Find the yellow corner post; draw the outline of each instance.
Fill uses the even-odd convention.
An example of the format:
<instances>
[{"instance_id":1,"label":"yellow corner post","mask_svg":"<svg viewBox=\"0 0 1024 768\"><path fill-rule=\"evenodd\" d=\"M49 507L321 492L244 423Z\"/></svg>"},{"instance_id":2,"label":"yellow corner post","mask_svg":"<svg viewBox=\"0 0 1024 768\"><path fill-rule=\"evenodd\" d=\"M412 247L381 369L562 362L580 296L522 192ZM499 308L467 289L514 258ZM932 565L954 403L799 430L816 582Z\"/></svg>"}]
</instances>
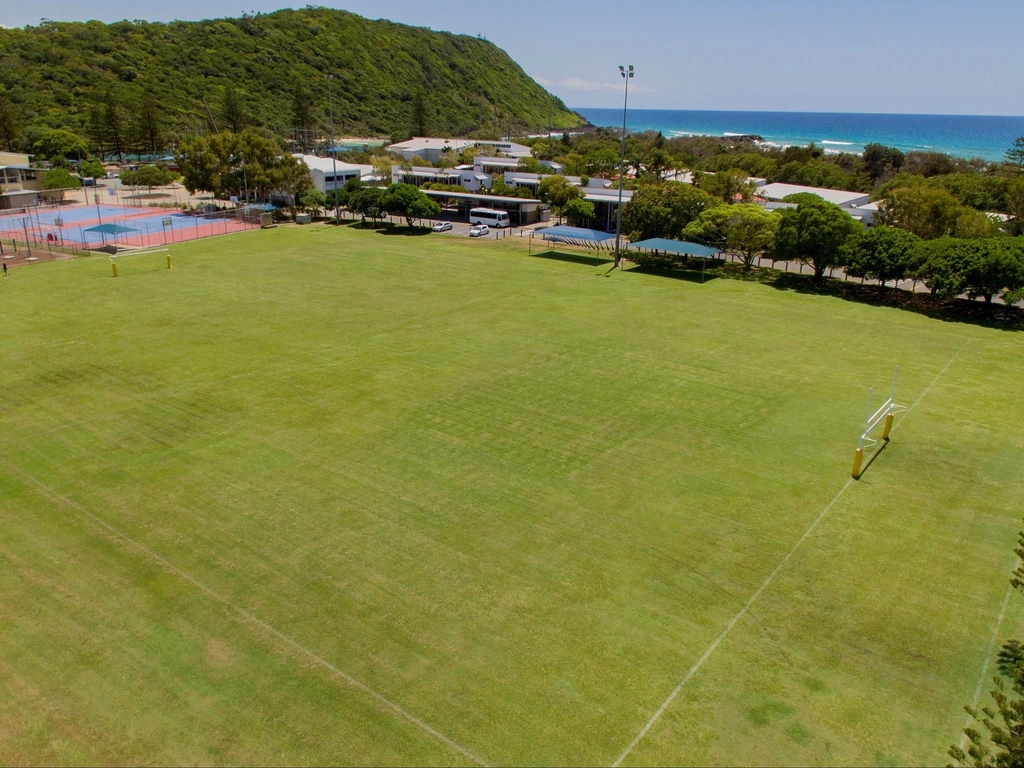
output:
<instances>
[{"instance_id":1,"label":"yellow corner post","mask_svg":"<svg viewBox=\"0 0 1024 768\"><path fill-rule=\"evenodd\" d=\"M172 266L171 256L169 253L167 256L167 268L171 270Z\"/></svg>"},{"instance_id":2,"label":"yellow corner post","mask_svg":"<svg viewBox=\"0 0 1024 768\"><path fill-rule=\"evenodd\" d=\"M894 418L894 414L890 411L886 416L883 428L881 435L882 439L887 441L889 438L890 431L892 427Z\"/></svg>"},{"instance_id":3,"label":"yellow corner post","mask_svg":"<svg viewBox=\"0 0 1024 768\"><path fill-rule=\"evenodd\" d=\"M861 472L863 457L863 449L859 447L856 451L851 474L854 479L859 479Z\"/></svg>"},{"instance_id":4,"label":"yellow corner post","mask_svg":"<svg viewBox=\"0 0 1024 768\"><path fill-rule=\"evenodd\" d=\"M111 264L112 264L113 276L115 279L118 275L116 264L117 263L112 261Z\"/></svg>"}]
</instances>

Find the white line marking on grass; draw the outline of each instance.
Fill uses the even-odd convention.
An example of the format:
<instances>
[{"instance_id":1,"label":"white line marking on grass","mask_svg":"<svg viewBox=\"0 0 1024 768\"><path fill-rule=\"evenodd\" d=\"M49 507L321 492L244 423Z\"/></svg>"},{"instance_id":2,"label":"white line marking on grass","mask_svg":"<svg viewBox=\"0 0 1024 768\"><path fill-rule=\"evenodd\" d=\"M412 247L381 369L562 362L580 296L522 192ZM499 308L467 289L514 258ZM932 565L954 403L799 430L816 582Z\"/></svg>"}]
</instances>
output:
<instances>
[{"instance_id":1,"label":"white line marking on grass","mask_svg":"<svg viewBox=\"0 0 1024 768\"><path fill-rule=\"evenodd\" d=\"M33 483L53 498L71 507L151 559L190 583L202 592L226 606L248 622L264 630L298 651L352 686L360 690L474 763L485 766L485 762L408 711L334 665L322 657L261 619L232 603L226 598L144 545L130 537L100 517L69 498L51 488L33 476L7 461L3 461L7 466Z\"/></svg>"},{"instance_id":2,"label":"white line marking on grass","mask_svg":"<svg viewBox=\"0 0 1024 768\"><path fill-rule=\"evenodd\" d=\"M890 432L895 431L910 413L921 401L935 385L939 379L948 369L959 356L971 340L967 339L954 355L926 388L922 392L912 405L909 406L898 423L894 425Z\"/></svg>"},{"instance_id":3,"label":"white line marking on grass","mask_svg":"<svg viewBox=\"0 0 1024 768\"><path fill-rule=\"evenodd\" d=\"M853 483L853 478L849 478L846 482L769 575L738 612L730 620L726 626L668 696L626 748L612 764L612 768L618 768L635 747L656 723L689 680L693 677L726 637L732 629L769 585L838 500ZM904 419L932 388L960 354L967 345L968 339L960 348L904 414Z\"/></svg>"},{"instance_id":4,"label":"white line marking on grass","mask_svg":"<svg viewBox=\"0 0 1024 768\"><path fill-rule=\"evenodd\" d=\"M686 674L683 678L613 764L613 768L617 768L658 720L684 686L696 673L757 599L769 585L828 512L854 481L850 478L806 530L800 538L738 612L731 619L723 630Z\"/></svg>"},{"instance_id":5,"label":"white line marking on grass","mask_svg":"<svg viewBox=\"0 0 1024 768\"><path fill-rule=\"evenodd\" d=\"M1013 588L1012 584L1008 584L986 656L982 666L972 702L972 709L977 709L987 672L994 654L1000 629L1003 622ZM967 739L966 734L962 733L959 744L960 749L964 749ZM969 715L964 723L964 729L968 728L974 718Z\"/></svg>"}]
</instances>

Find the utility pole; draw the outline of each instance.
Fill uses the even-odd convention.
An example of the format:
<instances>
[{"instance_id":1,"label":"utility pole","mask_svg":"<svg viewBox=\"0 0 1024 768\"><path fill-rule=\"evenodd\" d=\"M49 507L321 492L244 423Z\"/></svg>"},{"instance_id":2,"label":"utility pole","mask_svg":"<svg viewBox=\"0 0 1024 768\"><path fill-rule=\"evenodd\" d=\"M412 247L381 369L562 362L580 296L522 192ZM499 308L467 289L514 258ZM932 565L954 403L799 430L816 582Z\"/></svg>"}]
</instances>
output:
<instances>
[{"instance_id":1,"label":"utility pole","mask_svg":"<svg viewBox=\"0 0 1024 768\"><path fill-rule=\"evenodd\" d=\"M625 160L626 119L628 99L628 82L634 75L634 66L629 64L628 69L619 65L620 74L625 81L625 88L622 131L621 138L621 149L620 172L618 191L618 200L615 247L614 267L619 267L621 260L620 250L623 188Z\"/></svg>"},{"instance_id":2,"label":"utility pole","mask_svg":"<svg viewBox=\"0 0 1024 768\"><path fill-rule=\"evenodd\" d=\"M332 94L331 84L333 79L333 75L327 74L329 99L330 131L330 149L332 156L332 163L334 179L333 181L334 191L335 215L335 224L339 223L340 219L340 211L337 184L337 175L336 152L334 133L333 115Z\"/></svg>"}]
</instances>

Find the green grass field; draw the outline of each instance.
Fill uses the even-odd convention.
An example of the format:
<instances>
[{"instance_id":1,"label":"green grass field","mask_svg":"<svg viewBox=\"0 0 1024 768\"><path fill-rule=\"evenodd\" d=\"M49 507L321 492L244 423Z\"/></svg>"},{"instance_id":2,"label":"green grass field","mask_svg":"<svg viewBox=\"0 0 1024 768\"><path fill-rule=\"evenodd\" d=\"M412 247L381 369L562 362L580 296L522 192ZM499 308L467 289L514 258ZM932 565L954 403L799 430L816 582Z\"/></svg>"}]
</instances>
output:
<instances>
[{"instance_id":1,"label":"green grass field","mask_svg":"<svg viewBox=\"0 0 1024 768\"><path fill-rule=\"evenodd\" d=\"M1024 410L1020 401L1023 335L730 279L703 284L529 255L521 243L396 236L315 226L242 234L176 247L170 272L158 256L122 259L117 280L101 256L16 269L0 283L0 755L2 763L395 763L610 764L618 758L702 656L703 660L622 764L945 764L987 662L1012 567L1024 485ZM895 363L901 370L897 399L912 407L860 482L847 482L868 386L886 393ZM1024 600L1011 593L998 638L1024 635Z\"/></svg>"}]
</instances>

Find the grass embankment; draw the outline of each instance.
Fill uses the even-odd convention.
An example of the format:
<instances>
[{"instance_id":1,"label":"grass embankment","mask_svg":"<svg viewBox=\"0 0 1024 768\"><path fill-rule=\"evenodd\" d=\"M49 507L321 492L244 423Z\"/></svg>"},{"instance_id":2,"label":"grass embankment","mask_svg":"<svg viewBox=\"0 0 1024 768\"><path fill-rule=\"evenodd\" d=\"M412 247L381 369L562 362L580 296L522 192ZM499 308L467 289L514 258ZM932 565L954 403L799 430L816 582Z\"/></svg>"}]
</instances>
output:
<instances>
[{"instance_id":1,"label":"grass embankment","mask_svg":"<svg viewBox=\"0 0 1024 768\"><path fill-rule=\"evenodd\" d=\"M161 269L160 257L124 259L114 280L105 259L84 259L15 270L0 285L0 688L0 753L5 763L443 763L469 760L424 725L488 763L607 763L612 762L846 484L867 389L887 391L894 363L901 364L898 400L914 406L862 480L848 487L627 758L627 763L942 763L965 720L1004 597L1024 484L1024 414L1019 404L1022 335L735 280L688 282L527 255L520 242L488 243L311 227L246 234L174 247L174 270ZM315 655L422 721L415 722L322 665ZM1002 635L1024 631L1024 613L1012 597Z\"/></svg>"}]
</instances>

